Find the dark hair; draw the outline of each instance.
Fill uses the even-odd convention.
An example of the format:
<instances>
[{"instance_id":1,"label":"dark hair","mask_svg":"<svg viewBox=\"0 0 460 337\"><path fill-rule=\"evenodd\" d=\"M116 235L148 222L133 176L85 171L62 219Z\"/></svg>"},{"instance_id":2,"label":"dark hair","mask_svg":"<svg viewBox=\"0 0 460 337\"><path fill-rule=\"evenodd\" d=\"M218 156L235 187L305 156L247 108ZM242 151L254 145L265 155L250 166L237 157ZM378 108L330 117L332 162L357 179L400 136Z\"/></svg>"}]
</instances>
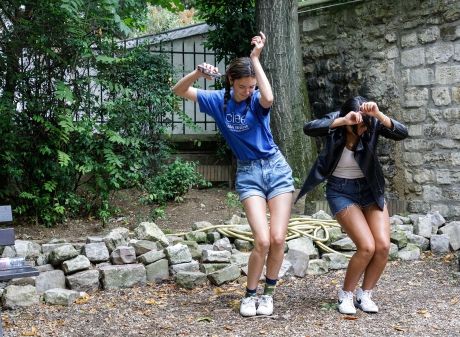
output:
<instances>
[{"instance_id":1,"label":"dark hair","mask_svg":"<svg viewBox=\"0 0 460 337\"><path fill-rule=\"evenodd\" d=\"M354 111L356 112L360 111L360 106L367 101L364 97L360 96L356 96L356 97L351 98L344 102L340 109L340 113L339 117L343 117L349 113L350 111Z\"/></svg>"},{"instance_id":2,"label":"dark hair","mask_svg":"<svg viewBox=\"0 0 460 337\"><path fill-rule=\"evenodd\" d=\"M225 81L224 108L224 112L226 112L227 104L228 100L231 98L230 93L231 85L231 81L232 81L246 77L256 77L254 67L250 58L248 57L241 57L232 60L228 66L226 70ZM246 110L248 109L250 101L250 96L246 100Z\"/></svg>"}]
</instances>

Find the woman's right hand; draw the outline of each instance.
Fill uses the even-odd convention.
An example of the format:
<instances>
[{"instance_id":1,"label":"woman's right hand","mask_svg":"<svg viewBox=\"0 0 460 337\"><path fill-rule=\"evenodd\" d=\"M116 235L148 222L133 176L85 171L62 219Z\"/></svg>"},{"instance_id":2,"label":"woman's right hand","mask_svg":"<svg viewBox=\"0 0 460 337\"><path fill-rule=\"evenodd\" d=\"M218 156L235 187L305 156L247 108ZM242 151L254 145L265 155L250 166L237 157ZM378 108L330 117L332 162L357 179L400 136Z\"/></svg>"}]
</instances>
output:
<instances>
[{"instance_id":1,"label":"woman's right hand","mask_svg":"<svg viewBox=\"0 0 460 337\"><path fill-rule=\"evenodd\" d=\"M350 111L348 114L343 117L343 119L345 123L345 125L355 125L361 123L363 120L362 113L360 112Z\"/></svg>"}]
</instances>

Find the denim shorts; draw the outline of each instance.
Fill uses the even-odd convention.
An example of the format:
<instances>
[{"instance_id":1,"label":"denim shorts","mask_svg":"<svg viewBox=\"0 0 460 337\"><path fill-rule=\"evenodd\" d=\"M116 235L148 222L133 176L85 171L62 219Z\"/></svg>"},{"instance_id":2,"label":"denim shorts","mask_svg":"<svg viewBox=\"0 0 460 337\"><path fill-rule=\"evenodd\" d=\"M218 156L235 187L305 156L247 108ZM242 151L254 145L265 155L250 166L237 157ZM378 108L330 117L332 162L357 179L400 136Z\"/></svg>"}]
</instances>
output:
<instances>
[{"instance_id":1,"label":"denim shorts","mask_svg":"<svg viewBox=\"0 0 460 337\"><path fill-rule=\"evenodd\" d=\"M376 204L376 202L369 186L365 178L352 179L348 179L331 176L328 179L326 187L326 196L331 212L335 218L336 214L352 205L356 205L363 208Z\"/></svg>"},{"instance_id":2,"label":"denim shorts","mask_svg":"<svg viewBox=\"0 0 460 337\"><path fill-rule=\"evenodd\" d=\"M259 196L267 200L284 193L293 192L294 188L291 168L280 151L278 151L270 157L264 159L250 160L237 160L236 183L235 181L236 188L240 201L252 196Z\"/></svg>"}]
</instances>

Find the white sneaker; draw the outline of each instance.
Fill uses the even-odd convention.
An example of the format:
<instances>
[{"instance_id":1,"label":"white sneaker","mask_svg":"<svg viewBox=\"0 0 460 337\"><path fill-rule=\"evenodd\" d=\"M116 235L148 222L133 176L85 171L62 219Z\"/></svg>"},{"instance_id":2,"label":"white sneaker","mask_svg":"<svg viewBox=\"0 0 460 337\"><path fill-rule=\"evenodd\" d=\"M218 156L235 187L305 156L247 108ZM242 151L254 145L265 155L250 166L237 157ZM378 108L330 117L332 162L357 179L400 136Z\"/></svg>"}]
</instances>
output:
<instances>
[{"instance_id":1,"label":"white sneaker","mask_svg":"<svg viewBox=\"0 0 460 337\"><path fill-rule=\"evenodd\" d=\"M273 297L269 295L262 295L259 300L259 304L256 312L258 316L259 315L272 315L273 311Z\"/></svg>"},{"instance_id":2,"label":"white sneaker","mask_svg":"<svg viewBox=\"0 0 460 337\"><path fill-rule=\"evenodd\" d=\"M349 291L343 291L341 288L338 293L338 311L343 314L348 314L352 315L356 314L356 309L353 302L353 292Z\"/></svg>"},{"instance_id":3,"label":"white sneaker","mask_svg":"<svg viewBox=\"0 0 460 337\"><path fill-rule=\"evenodd\" d=\"M372 296L372 290L363 290L360 288L358 288L356 294L356 307L360 308L363 311L369 313L377 313L379 309L378 308L378 307L371 298Z\"/></svg>"},{"instance_id":4,"label":"white sneaker","mask_svg":"<svg viewBox=\"0 0 460 337\"><path fill-rule=\"evenodd\" d=\"M241 299L240 312L241 315L247 317L256 315L256 307L257 297L255 296L248 296L250 297L245 297Z\"/></svg>"}]
</instances>

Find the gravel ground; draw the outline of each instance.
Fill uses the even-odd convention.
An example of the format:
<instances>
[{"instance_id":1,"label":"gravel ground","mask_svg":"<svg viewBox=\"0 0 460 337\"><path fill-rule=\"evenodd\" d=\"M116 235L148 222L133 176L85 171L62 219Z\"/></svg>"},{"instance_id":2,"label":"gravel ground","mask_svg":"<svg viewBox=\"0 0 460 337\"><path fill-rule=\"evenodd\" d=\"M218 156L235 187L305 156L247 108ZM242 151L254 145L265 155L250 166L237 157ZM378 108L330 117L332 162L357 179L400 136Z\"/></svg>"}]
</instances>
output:
<instances>
[{"instance_id":1,"label":"gravel ground","mask_svg":"<svg viewBox=\"0 0 460 337\"><path fill-rule=\"evenodd\" d=\"M2 313L5 337L28 336L84 337L91 336L118 337L141 336L306 336L402 336L406 337L435 336L460 336L460 279L456 276L457 264L453 254L436 257L426 253L422 260L411 262L390 262L373 296L380 307L379 314L366 314L359 311L356 316L345 316L338 313L335 307L336 292L344 276L344 271L333 271L321 276L308 276L302 279L291 279L280 282L275 297L275 311L273 316L265 317L243 318L238 313L238 304L244 288L244 279L221 287L207 286L192 290L179 289L172 283L156 284L121 290L101 291L89 294L88 298L68 307L60 307L41 304Z\"/></svg>"}]
</instances>

